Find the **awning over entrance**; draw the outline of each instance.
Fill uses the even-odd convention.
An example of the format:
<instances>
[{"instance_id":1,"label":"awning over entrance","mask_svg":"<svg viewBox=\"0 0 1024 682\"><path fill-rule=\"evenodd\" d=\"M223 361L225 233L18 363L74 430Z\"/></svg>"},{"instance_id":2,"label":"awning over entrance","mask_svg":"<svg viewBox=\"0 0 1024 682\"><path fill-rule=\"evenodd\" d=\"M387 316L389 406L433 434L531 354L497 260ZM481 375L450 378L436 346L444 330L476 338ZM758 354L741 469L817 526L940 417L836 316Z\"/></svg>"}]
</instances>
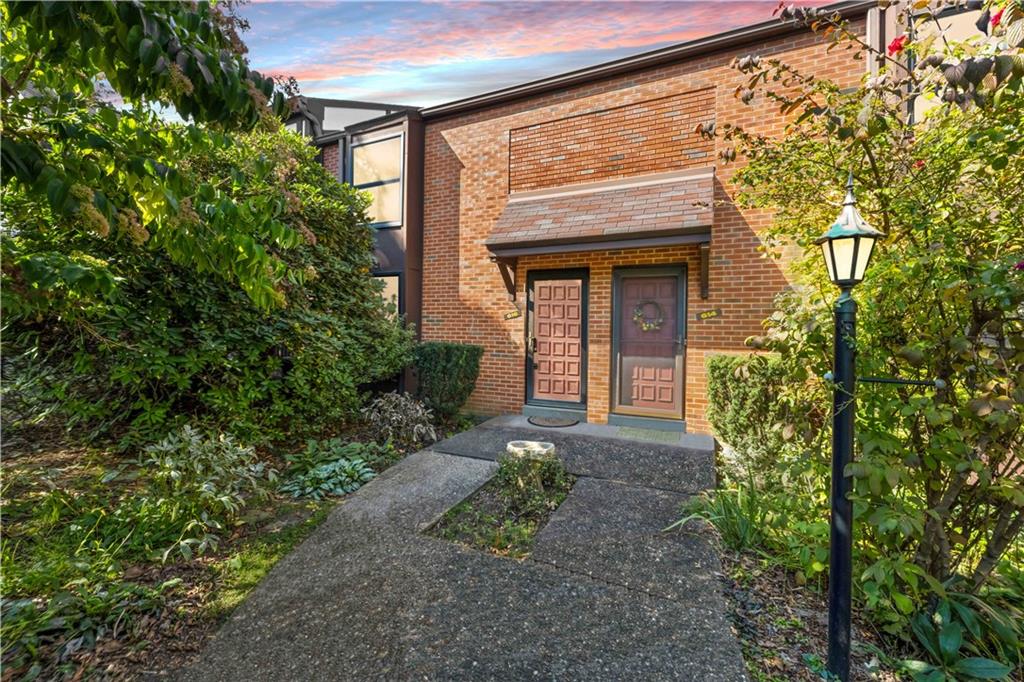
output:
<instances>
[{"instance_id":1,"label":"awning over entrance","mask_svg":"<svg viewBox=\"0 0 1024 682\"><path fill-rule=\"evenodd\" d=\"M714 168L703 168L677 172L656 174L512 194L486 243L490 251L499 258L536 254L709 242L713 212Z\"/></svg>"}]
</instances>

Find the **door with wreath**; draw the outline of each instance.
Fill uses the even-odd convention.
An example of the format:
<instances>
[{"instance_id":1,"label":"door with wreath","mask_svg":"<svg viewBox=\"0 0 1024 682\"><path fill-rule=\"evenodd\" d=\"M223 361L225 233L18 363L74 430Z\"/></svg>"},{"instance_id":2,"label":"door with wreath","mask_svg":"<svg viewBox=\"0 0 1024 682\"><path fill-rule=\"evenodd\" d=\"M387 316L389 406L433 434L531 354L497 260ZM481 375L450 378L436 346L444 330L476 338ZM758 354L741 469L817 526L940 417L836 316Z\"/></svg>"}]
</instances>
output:
<instances>
[{"instance_id":1,"label":"door with wreath","mask_svg":"<svg viewBox=\"0 0 1024 682\"><path fill-rule=\"evenodd\" d=\"M683 400L685 333L685 273L682 267L624 270L615 272L615 344L614 411L621 414L677 419L683 418Z\"/></svg>"}]
</instances>

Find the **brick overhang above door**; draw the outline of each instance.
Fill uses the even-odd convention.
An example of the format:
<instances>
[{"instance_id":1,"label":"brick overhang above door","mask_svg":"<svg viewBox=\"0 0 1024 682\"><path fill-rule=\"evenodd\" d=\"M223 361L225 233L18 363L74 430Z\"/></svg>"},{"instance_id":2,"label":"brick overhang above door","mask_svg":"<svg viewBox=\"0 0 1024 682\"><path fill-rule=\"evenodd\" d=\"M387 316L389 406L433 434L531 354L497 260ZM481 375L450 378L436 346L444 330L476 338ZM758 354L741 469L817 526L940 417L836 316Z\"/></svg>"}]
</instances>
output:
<instances>
[{"instance_id":1,"label":"brick overhang above door","mask_svg":"<svg viewBox=\"0 0 1024 682\"><path fill-rule=\"evenodd\" d=\"M713 215L714 167L707 167L513 193L486 241L487 248L497 256L506 257L539 253L709 241Z\"/></svg>"}]
</instances>

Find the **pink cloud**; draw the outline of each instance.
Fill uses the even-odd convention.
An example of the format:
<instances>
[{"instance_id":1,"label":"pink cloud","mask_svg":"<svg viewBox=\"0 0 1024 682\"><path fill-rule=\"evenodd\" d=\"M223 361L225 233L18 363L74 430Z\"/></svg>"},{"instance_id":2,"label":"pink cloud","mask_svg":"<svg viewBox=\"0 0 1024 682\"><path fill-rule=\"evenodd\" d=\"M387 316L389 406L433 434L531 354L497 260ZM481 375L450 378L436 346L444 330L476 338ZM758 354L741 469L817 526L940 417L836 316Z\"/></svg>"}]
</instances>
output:
<instances>
[{"instance_id":1,"label":"pink cloud","mask_svg":"<svg viewBox=\"0 0 1024 682\"><path fill-rule=\"evenodd\" d=\"M449 3L436 17L410 16L394 19L376 35L342 36L318 61L297 61L267 70L271 73L294 76L300 83L363 76L401 66L417 67L497 59L526 58L542 54L632 48L639 51L656 45L690 40L742 25L770 19L774 3L742 0L737 2L630 3ZM810 4L826 4L819 0L813 0Z\"/></svg>"}]
</instances>

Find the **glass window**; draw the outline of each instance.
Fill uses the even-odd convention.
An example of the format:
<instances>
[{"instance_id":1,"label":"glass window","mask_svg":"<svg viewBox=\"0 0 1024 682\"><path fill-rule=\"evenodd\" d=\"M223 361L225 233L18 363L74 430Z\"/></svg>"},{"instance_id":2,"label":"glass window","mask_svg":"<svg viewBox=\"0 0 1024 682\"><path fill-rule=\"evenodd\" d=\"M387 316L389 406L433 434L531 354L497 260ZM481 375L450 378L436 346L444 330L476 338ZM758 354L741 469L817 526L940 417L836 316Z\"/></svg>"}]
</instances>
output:
<instances>
[{"instance_id":1,"label":"glass window","mask_svg":"<svg viewBox=\"0 0 1024 682\"><path fill-rule=\"evenodd\" d=\"M380 294L384 300L394 306L394 314L397 314L399 310L399 285L400 277L397 275L385 275L376 277L378 281L383 282L384 287Z\"/></svg>"},{"instance_id":2,"label":"glass window","mask_svg":"<svg viewBox=\"0 0 1024 682\"><path fill-rule=\"evenodd\" d=\"M372 224L400 224L402 219L401 183L395 182L389 184L375 185L363 188L373 196L373 201L368 210Z\"/></svg>"},{"instance_id":3,"label":"glass window","mask_svg":"<svg viewBox=\"0 0 1024 682\"><path fill-rule=\"evenodd\" d=\"M392 180L399 180L401 175L401 164L402 140L400 136L384 140L365 144L354 147L353 152L353 183L359 185Z\"/></svg>"},{"instance_id":4,"label":"glass window","mask_svg":"<svg viewBox=\"0 0 1024 682\"><path fill-rule=\"evenodd\" d=\"M402 164L403 136L397 136L381 140L352 145L352 183L355 187L369 192L373 197L373 202L368 212L374 225L381 226L396 226L402 223Z\"/></svg>"}]
</instances>

